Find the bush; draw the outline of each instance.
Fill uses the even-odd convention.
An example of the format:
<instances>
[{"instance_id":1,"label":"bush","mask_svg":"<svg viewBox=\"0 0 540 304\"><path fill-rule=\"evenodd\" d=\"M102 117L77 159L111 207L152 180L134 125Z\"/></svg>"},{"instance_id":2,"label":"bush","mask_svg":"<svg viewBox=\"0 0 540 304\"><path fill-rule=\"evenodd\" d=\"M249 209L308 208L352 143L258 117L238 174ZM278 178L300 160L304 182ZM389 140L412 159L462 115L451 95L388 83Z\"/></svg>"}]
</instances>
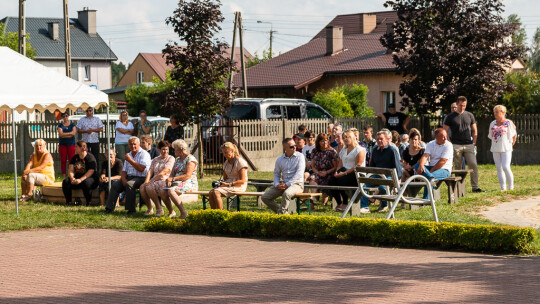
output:
<instances>
[{"instance_id":1,"label":"bush","mask_svg":"<svg viewBox=\"0 0 540 304\"><path fill-rule=\"evenodd\" d=\"M294 239L309 241L320 241L393 246L415 248L437 247L447 249L460 249L472 251L508 253L535 253L534 243L536 238L536 232L531 228L522 228L506 226L478 225L413 221L394 221L379 219L358 218L342 219L335 217L312 216L304 215L283 216L245 212L231 212L216 210L193 211L186 220L155 218L145 223L145 230L194 234L223 235L245 237Z\"/></svg>"},{"instance_id":2,"label":"bush","mask_svg":"<svg viewBox=\"0 0 540 304\"><path fill-rule=\"evenodd\" d=\"M312 100L312 101L325 109L335 117L373 117L373 110L367 103L367 99L368 87L362 84L356 84L350 85L346 84L346 85L336 87L327 91L323 90L317 91Z\"/></svg>"}]
</instances>

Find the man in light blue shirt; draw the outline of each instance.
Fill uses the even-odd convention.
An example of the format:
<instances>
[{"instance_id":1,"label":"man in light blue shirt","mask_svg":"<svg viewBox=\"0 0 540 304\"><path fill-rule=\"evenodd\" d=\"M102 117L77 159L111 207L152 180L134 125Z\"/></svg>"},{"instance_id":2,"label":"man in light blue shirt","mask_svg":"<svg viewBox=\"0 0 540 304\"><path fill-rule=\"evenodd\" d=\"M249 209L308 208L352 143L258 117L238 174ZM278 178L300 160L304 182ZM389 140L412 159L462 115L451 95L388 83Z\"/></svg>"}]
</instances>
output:
<instances>
[{"instance_id":1,"label":"man in light blue shirt","mask_svg":"<svg viewBox=\"0 0 540 304\"><path fill-rule=\"evenodd\" d=\"M265 192L261 199L268 207L278 214L288 214L296 212L296 205L294 202L295 195L302 192L304 188L303 179L305 168L305 159L303 154L296 151L295 141L291 138L285 138L282 143L284 154L279 157L276 161L274 171L273 186ZM274 200L281 195L281 203L279 206Z\"/></svg>"},{"instance_id":2,"label":"man in light blue shirt","mask_svg":"<svg viewBox=\"0 0 540 304\"><path fill-rule=\"evenodd\" d=\"M125 155L125 159L123 169L121 173L121 183L115 183L111 186L111 190L108 197L105 212L110 213L114 211L119 194L126 191L125 208L129 213L136 213L136 208L135 204L136 196L136 191L144 181L151 164L151 158L149 153L140 147L140 141L138 137L133 136L129 138L128 144L130 152Z\"/></svg>"}]
</instances>

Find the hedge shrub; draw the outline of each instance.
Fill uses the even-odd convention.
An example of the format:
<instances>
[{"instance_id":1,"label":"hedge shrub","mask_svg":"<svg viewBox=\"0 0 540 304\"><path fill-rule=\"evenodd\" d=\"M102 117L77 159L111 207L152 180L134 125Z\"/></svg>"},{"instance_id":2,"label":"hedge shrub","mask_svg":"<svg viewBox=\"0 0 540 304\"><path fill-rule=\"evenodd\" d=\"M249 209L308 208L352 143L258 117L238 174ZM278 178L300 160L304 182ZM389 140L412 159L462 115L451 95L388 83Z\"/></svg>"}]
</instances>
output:
<instances>
[{"instance_id":1,"label":"hedge shrub","mask_svg":"<svg viewBox=\"0 0 540 304\"><path fill-rule=\"evenodd\" d=\"M404 221L362 218L341 219L336 217L299 215L281 216L267 213L263 214L250 212L233 212L214 210L202 210L189 213L189 217L185 220L162 218L154 218L145 223L145 230L150 231L175 232L180 233L235 236L242 237L293 239L298 240L380 245L414 248L429 248L459 249L471 251L506 253L532 253L536 251L534 244L536 237L535 229L506 226L460 224L456 223L441 223L418 221Z\"/></svg>"}]
</instances>

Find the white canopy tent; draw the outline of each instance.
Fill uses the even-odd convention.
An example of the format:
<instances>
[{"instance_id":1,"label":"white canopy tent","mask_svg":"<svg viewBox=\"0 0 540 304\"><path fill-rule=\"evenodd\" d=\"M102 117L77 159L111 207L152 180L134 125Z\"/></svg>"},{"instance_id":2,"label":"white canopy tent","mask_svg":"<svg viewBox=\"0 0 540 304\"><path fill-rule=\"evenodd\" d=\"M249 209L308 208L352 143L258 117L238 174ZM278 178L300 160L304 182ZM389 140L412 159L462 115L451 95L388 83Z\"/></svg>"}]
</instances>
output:
<instances>
[{"instance_id":1,"label":"white canopy tent","mask_svg":"<svg viewBox=\"0 0 540 304\"><path fill-rule=\"evenodd\" d=\"M75 110L79 108L97 107L103 105L107 105L107 127L109 123L109 102L107 94L65 76L38 63L6 47L0 47L0 111L10 111L13 115L16 111L20 113L26 110L30 112L48 110L52 112L56 110L64 111L68 109ZM18 215L18 203L15 128L15 123L12 119L15 187L16 210ZM109 132L107 132L107 145L110 146Z\"/></svg>"}]
</instances>

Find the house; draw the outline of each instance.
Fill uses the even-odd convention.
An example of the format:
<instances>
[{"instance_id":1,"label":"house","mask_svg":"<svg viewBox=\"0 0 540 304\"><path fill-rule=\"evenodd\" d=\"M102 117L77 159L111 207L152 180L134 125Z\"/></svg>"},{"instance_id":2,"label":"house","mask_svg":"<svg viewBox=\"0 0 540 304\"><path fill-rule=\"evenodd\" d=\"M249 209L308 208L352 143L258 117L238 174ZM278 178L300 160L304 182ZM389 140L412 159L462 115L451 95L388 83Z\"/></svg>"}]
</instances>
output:
<instances>
[{"instance_id":1,"label":"house","mask_svg":"<svg viewBox=\"0 0 540 304\"><path fill-rule=\"evenodd\" d=\"M96 31L96 11L85 8L78 12L78 18L70 18L70 32L72 67L72 78L101 90L112 88L111 61L118 60L114 53ZM44 18L26 17L26 29L29 36L28 40L37 53L34 60L65 75L65 61L64 22L63 18ZM4 17L0 22L5 23L7 32L18 32L19 21L18 17Z\"/></svg>"},{"instance_id":2,"label":"house","mask_svg":"<svg viewBox=\"0 0 540 304\"><path fill-rule=\"evenodd\" d=\"M397 72L396 67L393 63L392 54L381 44L380 39L386 32L392 30L392 23L398 19L396 11L350 14L337 16L309 42L281 55L247 69L246 76L249 97L282 97L311 99L317 90L333 88L337 85L361 83L369 87L368 103L376 113L385 112L389 104L396 104L398 109L401 101L399 94L399 86L403 79ZM234 87L242 89L243 83L241 75L236 74L233 79ZM514 68L519 69L520 62L515 62Z\"/></svg>"}]
</instances>

